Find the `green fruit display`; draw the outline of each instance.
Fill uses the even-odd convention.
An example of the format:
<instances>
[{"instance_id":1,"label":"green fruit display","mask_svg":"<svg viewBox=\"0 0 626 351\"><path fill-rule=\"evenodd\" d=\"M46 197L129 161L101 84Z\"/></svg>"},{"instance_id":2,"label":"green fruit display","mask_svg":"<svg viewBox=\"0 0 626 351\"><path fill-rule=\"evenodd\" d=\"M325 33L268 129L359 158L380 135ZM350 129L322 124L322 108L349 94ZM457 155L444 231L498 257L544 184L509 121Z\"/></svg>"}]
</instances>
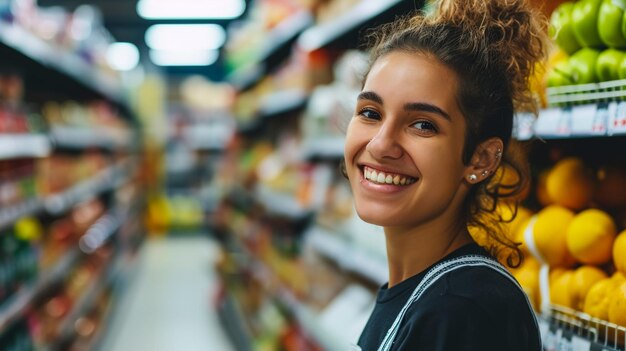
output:
<instances>
[{"instance_id":1,"label":"green fruit display","mask_svg":"<svg viewBox=\"0 0 626 351\"><path fill-rule=\"evenodd\" d=\"M570 67L568 59L564 61L560 62L553 67L548 74L546 83L548 87L554 87L570 85L574 84L572 77L571 67Z\"/></svg>"},{"instance_id":2,"label":"green fruit display","mask_svg":"<svg viewBox=\"0 0 626 351\"><path fill-rule=\"evenodd\" d=\"M572 74L572 79L575 84L585 84L597 82L598 80L596 73L596 64L600 51L590 48L583 48L570 57L569 62Z\"/></svg>"},{"instance_id":3,"label":"green fruit display","mask_svg":"<svg viewBox=\"0 0 626 351\"><path fill-rule=\"evenodd\" d=\"M561 49L570 54L572 54L581 48L581 47L574 34L571 16L574 5L574 3L569 1L561 4L554 10L550 18L550 37L552 37Z\"/></svg>"},{"instance_id":4,"label":"green fruit display","mask_svg":"<svg viewBox=\"0 0 626 351\"><path fill-rule=\"evenodd\" d=\"M598 33L603 43L612 48L619 48L626 47L626 38L623 32L623 27L626 23L624 20L624 10L615 4L613 0L603 0L598 13Z\"/></svg>"},{"instance_id":5,"label":"green fruit display","mask_svg":"<svg viewBox=\"0 0 626 351\"><path fill-rule=\"evenodd\" d=\"M596 67L596 74L599 81L606 81L615 80L619 79L619 72L621 63L624 62L625 52L615 49L608 49L601 52L597 58Z\"/></svg>"},{"instance_id":6,"label":"green fruit display","mask_svg":"<svg viewBox=\"0 0 626 351\"><path fill-rule=\"evenodd\" d=\"M598 33L598 18L600 6L604 0L580 0L574 4L571 14L574 34L578 42L584 47L600 47L604 45Z\"/></svg>"}]
</instances>

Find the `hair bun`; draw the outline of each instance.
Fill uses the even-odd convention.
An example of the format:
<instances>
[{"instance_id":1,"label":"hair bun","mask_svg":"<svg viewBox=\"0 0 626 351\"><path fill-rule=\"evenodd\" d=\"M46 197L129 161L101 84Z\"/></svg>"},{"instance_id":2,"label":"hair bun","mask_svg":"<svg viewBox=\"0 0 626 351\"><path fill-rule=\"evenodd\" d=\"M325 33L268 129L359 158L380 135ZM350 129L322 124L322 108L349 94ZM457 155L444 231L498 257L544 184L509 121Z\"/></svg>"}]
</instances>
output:
<instances>
[{"instance_id":1,"label":"hair bun","mask_svg":"<svg viewBox=\"0 0 626 351\"><path fill-rule=\"evenodd\" d=\"M439 0L439 6L434 15L433 21L453 24L461 28L469 37L464 39L473 44L475 49L480 56L487 56L486 62L490 67L502 69L509 78L513 101L516 109L535 110L536 102L529 90L529 79L533 74L536 62L541 62L545 57L546 45L547 21L543 14L533 8L524 0Z\"/></svg>"}]
</instances>

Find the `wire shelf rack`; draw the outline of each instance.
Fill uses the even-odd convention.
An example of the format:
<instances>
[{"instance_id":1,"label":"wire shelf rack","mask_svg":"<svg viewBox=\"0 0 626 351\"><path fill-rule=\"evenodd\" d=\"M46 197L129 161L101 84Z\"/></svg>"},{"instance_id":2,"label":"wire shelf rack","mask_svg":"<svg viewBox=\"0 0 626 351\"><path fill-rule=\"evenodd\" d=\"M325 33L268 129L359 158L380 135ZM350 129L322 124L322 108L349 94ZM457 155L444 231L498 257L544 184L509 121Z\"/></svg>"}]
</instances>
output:
<instances>
[{"instance_id":1,"label":"wire shelf rack","mask_svg":"<svg viewBox=\"0 0 626 351\"><path fill-rule=\"evenodd\" d=\"M588 350L596 350L601 346L600 350L607 351L624 351L626 346L626 328L606 321L595 318L589 315L563 306L551 305L550 309L551 311L549 319L550 326L559 328L563 331L576 335L590 342L593 345Z\"/></svg>"},{"instance_id":2,"label":"wire shelf rack","mask_svg":"<svg viewBox=\"0 0 626 351\"><path fill-rule=\"evenodd\" d=\"M554 107L559 107L576 105L594 103L606 103L618 101L626 101L626 80L616 80L598 83L552 87L547 88L547 101L549 106Z\"/></svg>"}]
</instances>

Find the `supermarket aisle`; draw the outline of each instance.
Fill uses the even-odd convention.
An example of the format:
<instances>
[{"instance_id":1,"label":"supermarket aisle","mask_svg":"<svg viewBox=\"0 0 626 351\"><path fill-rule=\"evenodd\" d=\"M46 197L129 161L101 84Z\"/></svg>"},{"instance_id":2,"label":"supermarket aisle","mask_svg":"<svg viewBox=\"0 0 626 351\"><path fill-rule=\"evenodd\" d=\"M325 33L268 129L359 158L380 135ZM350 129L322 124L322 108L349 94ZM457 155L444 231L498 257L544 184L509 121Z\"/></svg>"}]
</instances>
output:
<instances>
[{"instance_id":1,"label":"supermarket aisle","mask_svg":"<svg viewBox=\"0 0 626 351\"><path fill-rule=\"evenodd\" d=\"M161 351L206 351L210 350L229 351L234 349L221 327L213 301L218 288L217 275L213 267L217 252L216 244L209 238L199 237L178 237L148 240L144 243L136 272L131 278L118 307L117 314L111 322L110 331L101 350L114 351L142 350Z\"/></svg>"}]
</instances>

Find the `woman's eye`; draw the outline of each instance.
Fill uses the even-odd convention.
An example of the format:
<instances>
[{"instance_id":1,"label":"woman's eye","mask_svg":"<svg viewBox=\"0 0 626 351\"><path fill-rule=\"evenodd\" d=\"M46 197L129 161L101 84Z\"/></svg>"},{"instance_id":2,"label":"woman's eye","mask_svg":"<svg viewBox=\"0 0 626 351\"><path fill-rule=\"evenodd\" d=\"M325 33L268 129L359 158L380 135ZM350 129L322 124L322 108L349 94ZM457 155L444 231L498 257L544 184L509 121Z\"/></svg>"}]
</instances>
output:
<instances>
[{"instance_id":1,"label":"woman's eye","mask_svg":"<svg viewBox=\"0 0 626 351\"><path fill-rule=\"evenodd\" d=\"M359 111L358 114L359 115L367 119L380 120L381 118L380 114L374 110L366 108Z\"/></svg>"},{"instance_id":2,"label":"woman's eye","mask_svg":"<svg viewBox=\"0 0 626 351\"><path fill-rule=\"evenodd\" d=\"M429 131L436 132L437 130L436 126L432 123L427 121L419 121L415 123L414 122L413 127L420 130L424 130Z\"/></svg>"}]
</instances>

